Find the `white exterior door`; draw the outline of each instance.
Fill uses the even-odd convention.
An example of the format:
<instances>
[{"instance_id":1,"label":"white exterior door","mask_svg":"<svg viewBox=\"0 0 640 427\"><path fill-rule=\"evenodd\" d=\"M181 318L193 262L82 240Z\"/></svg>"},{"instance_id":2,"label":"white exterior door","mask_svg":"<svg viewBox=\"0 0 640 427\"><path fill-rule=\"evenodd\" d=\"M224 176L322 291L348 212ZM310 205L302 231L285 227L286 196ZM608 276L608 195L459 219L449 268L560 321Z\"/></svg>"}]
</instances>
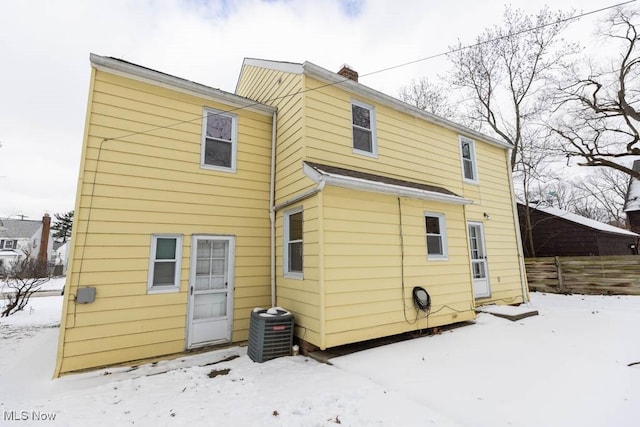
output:
<instances>
[{"instance_id":1,"label":"white exterior door","mask_svg":"<svg viewBox=\"0 0 640 427\"><path fill-rule=\"evenodd\" d=\"M489 282L488 269L484 236L483 223L468 222L468 235L470 248L471 268L474 296L476 298L491 297L491 291Z\"/></svg>"},{"instance_id":2,"label":"white exterior door","mask_svg":"<svg viewBox=\"0 0 640 427\"><path fill-rule=\"evenodd\" d=\"M192 236L189 292L189 302L187 348L192 348L212 344L230 342L233 316L233 280L235 239L229 236Z\"/></svg>"}]
</instances>

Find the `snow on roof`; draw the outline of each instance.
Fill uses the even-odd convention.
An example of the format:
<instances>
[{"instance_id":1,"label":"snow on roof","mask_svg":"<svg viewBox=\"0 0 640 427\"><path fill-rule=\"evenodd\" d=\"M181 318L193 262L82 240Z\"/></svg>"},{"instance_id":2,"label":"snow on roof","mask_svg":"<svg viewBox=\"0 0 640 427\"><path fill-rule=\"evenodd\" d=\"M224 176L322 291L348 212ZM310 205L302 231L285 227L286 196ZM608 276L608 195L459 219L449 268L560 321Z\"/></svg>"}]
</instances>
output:
<instances>
[{"instance_id":1,"label":"snow on roof","mask_svg":"<svg viewBox=\"0 0 640 427\"><path fill-rule=\"evenodd\" d=\"M534 209L559 217L594 229L611 233L627 235L636 237L640 237L640 235L630 231L581 216L576 214L570 213L554 207L538 207Z\"/></svg>"},{"instance_id":2,"label":"snow on roof","mask_svg":"<svg viewBox=\"0 0 640 427\"><path fill-rule=\"evenodd\" d=\"M624 212L640 210L640 180L631 178L629 185L627 194L624 208Z\"/></svg>"},{"instance_id":3,"label":"snow on roof","mask_svg":"<svg viewBox=\"0 0 640 427\"><path fill-rule=\"evenodd\" d=\"M38 230L42 225L42 221L12 219L11 219L0 219L0 238L12 238L16 239L21 238L31 238Z\"/></svg>"}]
</instances>

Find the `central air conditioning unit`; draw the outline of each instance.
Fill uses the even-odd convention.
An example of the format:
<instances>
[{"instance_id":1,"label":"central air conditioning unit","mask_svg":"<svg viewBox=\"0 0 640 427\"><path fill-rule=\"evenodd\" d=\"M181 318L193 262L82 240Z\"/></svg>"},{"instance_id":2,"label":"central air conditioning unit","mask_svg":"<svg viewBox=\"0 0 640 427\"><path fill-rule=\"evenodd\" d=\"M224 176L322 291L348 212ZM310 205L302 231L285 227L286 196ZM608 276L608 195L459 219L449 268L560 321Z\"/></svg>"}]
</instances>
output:
<instances>
[{"instance_id":1,"label":"central air conditioning unit","mask_svg":"<svg viewBox=\"0 0 640 427\"><path fill-rule=\"evenodd\" d=\"M255 362L261 363L278 357L291 355L293 336L294 318L292 314L285 310L279 307L274 307L269 309L256 308L251 312L249 333L248 356Z\"/></svg>"}]
</instances>

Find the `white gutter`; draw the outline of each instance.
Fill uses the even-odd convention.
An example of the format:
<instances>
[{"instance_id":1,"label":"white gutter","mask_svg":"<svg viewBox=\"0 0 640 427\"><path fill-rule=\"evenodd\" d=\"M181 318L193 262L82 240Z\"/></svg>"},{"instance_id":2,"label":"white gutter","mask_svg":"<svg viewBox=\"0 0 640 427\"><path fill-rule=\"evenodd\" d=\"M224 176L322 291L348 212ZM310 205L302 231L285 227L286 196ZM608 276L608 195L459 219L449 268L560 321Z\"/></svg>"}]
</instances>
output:
<instances>
[{"instance_id":1,"label":"white gutter","mask_svg":"<svg viewBox=\"0 0 640 427\"><path fill-rule=\"evenodd\" d=\"M299 194L296 196L281 203L277 205L273 208L276 212L286 207L308 198L313 196L320 192L324 188L325 184L325 180L321 178L317 183L316 187Z\"/></svg>"},{"instance_id":2,"label":"white gutter","mask_svg":"<svg viewBox=\"0 0 640 427\"><path fill-rule=\"evenodd\" d=\"M472 200L466 199L459 196L443 194L438 192L385 183L341 175L333 174L324 171L320 172L305 163L303 169L304 173L310 178L316 182L339 187L378 193L389 194L396 196L405 197L462 205L473 204Z\"/></svg>"},{"instance_id":3,"label":"white gutter","mask_svg":"<svg viewBox=\"0 0 640 427\"><path fill-rule=\"evenodd\" d=\"M511 150L508 150L507 155L507 164L509 177L508 177L510 192L512 203L512 212L514 219L514 229L516 237L517 247L517 252L519 263L521 284L523 301L526 303L530 301L528 290L526 273L526 269L524 261L524 256L522 252L522 242L517 205L513 183L511 164Z\"/></svg>"},{"instance_id":4,"label":"white gutter","mask_svg":"<svg viewBox=\"0 0 640 427\"><path fill-rule=\"evenodd\" d=\"M270 228L270 273L271 295L271 306L276 307L276 258L275 254L276 246L276 239L275 235L276 231L275 222L275 211L274 207L275 197L275 169L276 151L276 132L277 112L274 112L272 118L272 130L271 153L270 178L269 208Z\"/></svg>"}]
</instances>

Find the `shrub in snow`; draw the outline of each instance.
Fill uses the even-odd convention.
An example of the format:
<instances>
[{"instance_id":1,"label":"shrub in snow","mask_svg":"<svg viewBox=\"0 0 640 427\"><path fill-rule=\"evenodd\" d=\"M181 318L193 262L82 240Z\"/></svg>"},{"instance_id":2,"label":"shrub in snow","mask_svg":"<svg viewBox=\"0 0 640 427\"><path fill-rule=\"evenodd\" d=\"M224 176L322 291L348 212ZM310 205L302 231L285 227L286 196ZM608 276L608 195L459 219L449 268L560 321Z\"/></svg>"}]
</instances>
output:
<instances>
[{"instance_id":1,"label":"shrub in snow","mask_svg":"<svg viewBox=\"0 0 640 427\"><path fill-rule=\"evenodd\" d=\"M5 282L2 288L5 300L5 305L1 308L0 317L7 317L15 313L24 309L28 303L31 296L42 287L42 285L50 280L46 263L44 263L32 258L29 252L26 256L10 263L9 267L6 271L6 277Z\"/></svg>"}]
</instances>

